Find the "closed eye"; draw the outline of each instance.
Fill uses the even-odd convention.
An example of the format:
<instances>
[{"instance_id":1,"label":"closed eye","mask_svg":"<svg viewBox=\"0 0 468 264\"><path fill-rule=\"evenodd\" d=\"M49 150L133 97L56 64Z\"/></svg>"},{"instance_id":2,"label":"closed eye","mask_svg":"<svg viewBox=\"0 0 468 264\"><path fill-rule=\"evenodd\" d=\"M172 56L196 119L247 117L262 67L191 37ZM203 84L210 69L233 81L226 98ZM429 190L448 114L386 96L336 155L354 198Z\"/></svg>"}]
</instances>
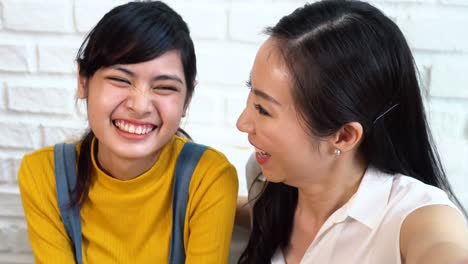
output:
<instances>
[{"instance_id":1,"label":"closed eye","mask_svg":"<svg viewBox=\"0 0 468 264\"><path fill-rule=\"evenodd\" d=\"M254 106L257 111L260 115L269 116L271 116L269 112L268 112L259 104L254 104Z\"/></svg>"},{"instance_id":2,"label":"closed eye","mask_svg":"<svg viewBox=\"0 0 468 264\"><path fill-rule=\"evenodd\" d=\"M122 84L126 84L130 85L131 84L130 81L129 81L125 79L111 76L109 77L105 77L108 79L112 81L117 82Z\"/></svg>"},{"instance_id":3,"label":"closed eye","mask_svg":"<svg viewBox=\"0 0 468 264\"><path fill-rule=\"evenodd\" d=\"M172 86L157 86L152 89L157 90L173 91L178 91L178 89L176 87Z\"/></svg>"}]
</instances>

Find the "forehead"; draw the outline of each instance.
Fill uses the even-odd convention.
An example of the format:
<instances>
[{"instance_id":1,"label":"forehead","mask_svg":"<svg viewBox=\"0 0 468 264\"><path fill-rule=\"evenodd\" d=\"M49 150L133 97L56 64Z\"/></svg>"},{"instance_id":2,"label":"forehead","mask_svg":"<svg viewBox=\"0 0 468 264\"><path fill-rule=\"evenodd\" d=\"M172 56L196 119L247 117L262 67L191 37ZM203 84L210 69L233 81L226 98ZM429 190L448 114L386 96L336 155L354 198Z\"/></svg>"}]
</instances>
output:
<instances>
[{"instance_id":1,"label":"forehead","mask_svg":"<svg viewBox=\"0 0 468 264\"><path fill-rule=\"evenodd\" d=\"M171 50L164 53L159 56L147 61L139 63L133 64L129 64L128 66L136 68L140 68L143 70L166 70L179 71L183 71L183 67L180 52L175 50Z\"/></svg>"},{"instance_id":2,"label":"forehead","mask_svg":"<svg viewBox=\"0 0 468 264\"><path fill-rule=\"evenodd\" d=\"M175 50L171 50L164 53L159 56L154 58L147 61L130 64L115 64L105 68L104 69L110 70L108 69L124 68L128 69L136 75L155 74L172 74L183 75L180 77L184 77L184 72L180 52Z\"/></svg>"},{"instance_id":3,"label":"forehead","mask_svg":"<svg viewBox=\"0 0 468 264\"><path fill-rule=\"evenodd\" d=\"M268 94L281 103L290 103L292 100L290 94L292 87L292 81L289 69L279 48L277 41L271 38L264 42L257 53L251 73L251 80L253 88L259 90Z\"/></svg>"}]
</instances>

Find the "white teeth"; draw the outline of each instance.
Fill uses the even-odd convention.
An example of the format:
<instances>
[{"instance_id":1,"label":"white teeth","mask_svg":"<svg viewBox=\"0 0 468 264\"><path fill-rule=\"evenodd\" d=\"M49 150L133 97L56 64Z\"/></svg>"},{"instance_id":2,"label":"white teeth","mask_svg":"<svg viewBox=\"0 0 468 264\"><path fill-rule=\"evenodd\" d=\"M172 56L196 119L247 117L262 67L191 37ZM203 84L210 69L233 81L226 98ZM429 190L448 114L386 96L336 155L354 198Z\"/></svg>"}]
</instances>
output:
<instances>
[{"instance_id":1,"label":"white teeth","mask_svg":"<svg viewBox=\"0 0 468 264\"><path fill-rule=\"evenodd\" d=\"M142 129L144 129L140 126L139 125L136 129L136 133L138 134L142 134Z\"/></svg>"},{"instance_id":2,"label":"white teeth","mask_svg":"<svg viewBox=\"0 0 468 264\"><path fill-rule=\"evenodd\" d=\"M141 135L146 134L152 131L153 130L153 126L149 125L137 125L126 123L125 121L121 120L116 120L114 123L116 127L123 131L130 133L135 134Z\"/></svg>"}]
</instances>

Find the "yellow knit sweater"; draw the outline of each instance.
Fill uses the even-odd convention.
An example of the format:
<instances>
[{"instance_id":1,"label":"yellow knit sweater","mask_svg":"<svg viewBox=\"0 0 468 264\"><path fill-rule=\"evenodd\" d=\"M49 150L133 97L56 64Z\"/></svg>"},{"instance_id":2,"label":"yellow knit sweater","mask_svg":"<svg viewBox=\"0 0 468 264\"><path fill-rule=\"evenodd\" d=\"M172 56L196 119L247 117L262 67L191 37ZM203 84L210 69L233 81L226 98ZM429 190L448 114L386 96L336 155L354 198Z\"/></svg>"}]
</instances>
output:
<instances>
[{"instance_id":1,"label":"yellow knit sweater","mask_svg":"<svg viewBox=\"0 0 468 264\"><path fill-rule=\"evenodd\" d=\"M132 180L123 181L107 176L98 166L93 155L93 170L89 197L81 209L83 263L167 263L169 254L172 218L172 186L176 160L186 140L175 136L163 149L159 159L150 170ZM221 153L211 148L207 148L194 172L189 188L189 196L185 221L184 238L186 253L186 263L227 263L229 247L234 218L238 186L236 170ZM54 169L53 147L47 147L24 156L18 177L24 210L28 225L29 238L37 263L74 263L72 247L61 219L56 196Z\"/></svg>"}]
</instances>

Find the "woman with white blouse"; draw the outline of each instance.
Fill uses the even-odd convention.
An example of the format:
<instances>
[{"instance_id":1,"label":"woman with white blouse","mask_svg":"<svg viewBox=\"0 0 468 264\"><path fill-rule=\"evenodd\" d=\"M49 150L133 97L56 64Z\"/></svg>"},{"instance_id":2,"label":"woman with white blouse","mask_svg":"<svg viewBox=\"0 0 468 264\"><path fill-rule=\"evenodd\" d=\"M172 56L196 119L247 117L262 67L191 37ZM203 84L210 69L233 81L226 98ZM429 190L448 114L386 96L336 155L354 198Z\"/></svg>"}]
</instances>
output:
<instances>
[{"instance_id":1,"label":"woman with white blouse","mask_svg":"<svg viewBox=\"0 0 468 264\"><path fill-rule=\"evenodd\" d=\"M256 165L249 164L250 173L264 176L266 180L260 192L248 206L238 207L239 219L249 206L253 206L250 240L238 263L304 264L308 263L359 264L429 264L456 263L468 255L468 232L463 208L453 193L441 164L428 127L414 62L409 46L399 28L379 10L369 4L357 1L325 0L306 5L281 19L274 27L267 29L268 38L258 51L248 82L250 92L246 106L237 123L238 129L248 134L249 141L255 148Z\"/></svg>"}]
</instances>

